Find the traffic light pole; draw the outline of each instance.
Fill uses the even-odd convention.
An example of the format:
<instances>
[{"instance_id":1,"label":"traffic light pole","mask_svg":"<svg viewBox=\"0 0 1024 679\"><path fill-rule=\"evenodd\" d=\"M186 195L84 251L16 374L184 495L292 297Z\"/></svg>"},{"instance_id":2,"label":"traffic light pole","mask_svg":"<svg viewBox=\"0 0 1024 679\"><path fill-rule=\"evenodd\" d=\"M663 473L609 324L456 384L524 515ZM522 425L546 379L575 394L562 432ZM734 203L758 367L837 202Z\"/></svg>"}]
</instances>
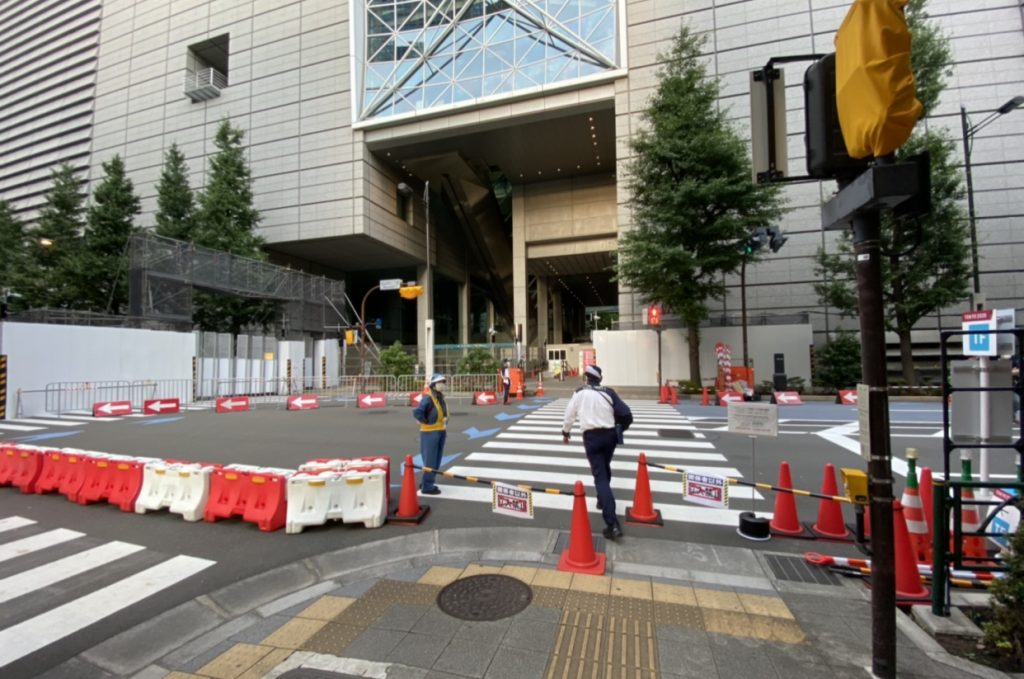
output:
<instances>
[{"instance_id":1,"label":"traffic light pole","mask_svg":"<svg viewBox=\"0 0 1024 679\"><path fill-rule=\"evenodd\" d=\"M853 236L857 281L862 354L862 378L869 389L868 413L870 446L868 460L868 467L872 538L872 670L876 677L891 679L896 678L896 617L893 508L893 488L889 428L880 244L881 219L877 209L853 217Z\"/></svg>"},{"instance_id":2,"label":"traffic light pole","mask_svg":"<svg viewBox=\"0 0 1024 679\"><path fill-rule=\"evenodd\" d=\"M747 310L745 270L746 271L747 258L745 256L741 262L740 276L741 290L741 315L742 337L743 361L744 370L749 368L748 347ZM748 386L753 388L753 384Z\"/></svg>"}]
</instances>

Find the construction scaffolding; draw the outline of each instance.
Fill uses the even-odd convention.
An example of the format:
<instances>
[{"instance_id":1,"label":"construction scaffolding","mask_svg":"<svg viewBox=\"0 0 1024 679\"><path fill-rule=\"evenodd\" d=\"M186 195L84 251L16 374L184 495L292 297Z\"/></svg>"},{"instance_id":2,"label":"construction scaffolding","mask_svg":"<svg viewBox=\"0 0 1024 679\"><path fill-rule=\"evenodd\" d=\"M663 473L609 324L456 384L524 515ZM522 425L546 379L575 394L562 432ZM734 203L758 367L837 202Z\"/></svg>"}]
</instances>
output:
<instances>
[{"instance_id":1,"label":"construction scaffolding","mask_svg":"<svg viewBox=\"0 0 1024 679\"><path fill-rule=\"evenodd\" d=\"M346 302L344 282L212 249L146 232L132 235L129 268L129 316L149 321L158 321L191 331L193 323L193 290L199 290L242 298L271 300L281 302L280 328L284 333L321 334L329 326L334 328L355 326L343 312Z\"/></svg>"}]
</instances>

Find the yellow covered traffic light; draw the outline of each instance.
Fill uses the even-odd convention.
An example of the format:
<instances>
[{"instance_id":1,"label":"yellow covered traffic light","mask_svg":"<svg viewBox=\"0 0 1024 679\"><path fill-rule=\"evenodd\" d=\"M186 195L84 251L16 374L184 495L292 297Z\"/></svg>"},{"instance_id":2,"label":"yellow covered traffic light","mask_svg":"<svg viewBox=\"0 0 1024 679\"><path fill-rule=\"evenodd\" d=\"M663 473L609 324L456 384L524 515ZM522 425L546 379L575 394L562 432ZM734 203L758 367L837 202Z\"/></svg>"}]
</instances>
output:
<instances>
[{"instance_id":1,"label":"yellow covered traffic light","mask_svg":"<svg viewBox=\"0 0 1024 679\"><path fill-rule=\"evenodd\" d=\"M419 297L423 292L423 285L410 285L400 287L399 290L400 296L404 299L410 300Z\"/></svg>"},{"instance_id":2,"label":"yellow covered traffic light","mask_svg":"<svg viewBox=\"0 0 1024 679\"><path fill-rule=\"evenodd\" d=\"M910 58L911 40L903 10L908 0L855 0L836 35L836 91L838 115L848 153L852 158L879 157L888 155L906 142L923 110L921 103L917 100Z\"/></svg>"}]
</instances>

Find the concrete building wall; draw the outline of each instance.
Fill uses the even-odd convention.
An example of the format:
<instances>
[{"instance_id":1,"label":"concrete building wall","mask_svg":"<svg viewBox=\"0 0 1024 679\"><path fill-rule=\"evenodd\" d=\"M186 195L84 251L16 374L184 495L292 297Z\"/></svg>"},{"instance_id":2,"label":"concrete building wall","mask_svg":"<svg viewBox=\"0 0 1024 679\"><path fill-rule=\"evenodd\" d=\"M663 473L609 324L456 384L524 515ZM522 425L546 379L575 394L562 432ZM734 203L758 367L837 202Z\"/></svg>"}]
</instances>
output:
<instances>
[{"instance_id":1,"label":"concrete building wall","mask_svg":"<svg viewBox=\"0 0 1024 679\"><path fill-rule=\"evenodd\" d=\"M604 238L617 234L615 197L616 189L614 180L608 176L597 175L557 181L525 185L522 190L523 202L524 237L528 245L546 242L565 242L566 249L565 254L571 254L572 242L585 239Z\"/></svg>"}]
</instances>

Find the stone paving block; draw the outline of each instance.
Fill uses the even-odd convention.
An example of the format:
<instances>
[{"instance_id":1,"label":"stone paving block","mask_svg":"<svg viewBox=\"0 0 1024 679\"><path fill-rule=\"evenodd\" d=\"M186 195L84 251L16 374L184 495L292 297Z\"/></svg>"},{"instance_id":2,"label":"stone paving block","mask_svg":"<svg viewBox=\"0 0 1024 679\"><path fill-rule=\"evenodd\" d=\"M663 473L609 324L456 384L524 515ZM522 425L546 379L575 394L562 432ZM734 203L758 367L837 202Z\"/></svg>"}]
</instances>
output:
<instances>
[{"instance_id":1,"label":"stone paving block","mask_svg":"<svg viewBox=\"0 0 1024 679\"><path fill-rule=\"evenodd\" d=\"M238 677L236 679L262 679L272 670L287 659L293 652L287 649L273 649L252 667Z\"/></svg>"},{"instance_id":2,"label":"stone paving block","mask_svg":"<svg viewBox=\"0 0 1024 679\"><path fill-rule=\"evenodd\" d=\"M343 597L360 598L374 586L378 580L375 578L364 578L366 579L353 580L328 593L329 595Z\"/></svg>"},{"instance_id":3,"label":"stone paving block","mask_svg":"<svg viewBox=\"0 0 1024 679\"><path fill-rule=\"evenodd\" d=\"M198 674L216 679L234 679L250 668L272 651L272 647L241 643L238 643L198 670Z\"/></svg>"},{"instance_id":4,"label":"stone paving block","mask_svg":"<svg viewBox=\"0 0 1024 679\"><path fill-rule=\"evenodd\" d=\"M455 634L454 638L466 640L476 640L483 644L494 645L500 644L512 624L519 616L493 621L465 621ZM552 610L552 614L557 613Z\"/></svg>"},{"instance_id":5,"label":"stone paving block","mask_svg":"<svg viewBox=\"0 0 1024 679\"><path fill-rule=\"evenodd\" d=\"M409 631L421 634L426 634L432 636L453 637L463 625L465 621L450 616L437 608L426 610Z\"/></svg>"},{"instance_id":6,"label":"stone paving block","mask_svg":"<svg viewBox=\"0 0 1024 679\"><path fill-rule=\"evenodd\" d=\"M294 618L262 641L264 645L295 650L299 648L326 625L326 621Z\"/></svg>"},{"instance_id":7,"label":"stone paving block","mask_svg":"<svg viewBox=\"0 0 1024 679\"><path fill-rule=\"evenodd\" d=\"M385 661L407 634L403 631L375 629L367 629L346 647L345 656L374 661Z\"/></svg>"},{"instance_id":8,"label":"stone paving block","mask_svg":"<svg viewBox=\"0 0 1024 679\"><path fill-rule=\"evenodd\" d=\"M473 641L456 639L452 641L444 650L431 669L472 677L483 677L497 651L498 647Z\"/></svg>"},{"instance_id":9,"label":"stone paving block","mask_svg":"<svg viewBox=\"0 0 1024 679\"><path fill-rule=\"evenodd\" d=\"M184 662L178 661L171 665L182 671L191 672L196 671L238 643L227 639L216 644L202 653Z\"/></svg>"},{"instance_id":10,"label":"stone paving block","mask_svg":"<svg viewBox=\"0 0 1024 679\"><path fill-rule=\"evenodd\" d=\"M558 625L534 620L513 621L501 642L503 646L549 653L553 645L558 629Z\"/></svg>"},{"instance_id":11,"label":"stone paving block","mask_svg":"<svg viewBox=\"0 0 1024 679\"><path fill-rule=\"evenodd\" d=\"M512 565L506 565L501 567L500 574L516 578L527 584L532 584L534 578L538 570L536 567L531 567Z\"/></svg>"},{"instance_id":12,"label":"stone paving block","mask_svg":"<svg viewBox=\"0 0 1024 679\"><path fill-rule=\"evenodd\" d=\"M296 614L297 617L328 621L333 619L356 601L356 599L351 597L341 597L326 595L309 605L300 612Z\"/></svg>"},{"instance_id":13,"label":"stone paving block","mask_svg":"<svg viewBox=\"0 0 1024 679\"><path fill-rule=\"evenodd\" d=\"M255 623L231 636L230 641L239 642L257 644L288 622L292 619L284 615L275 615Z\"/></svg>"},{"instance_id":14,"label":"stone paving block","mask_svg":"<svg viewBox=\"0 0 1024 679\"><path fill-rule=\"evenodd\" d=\"M175 671L166 675L164 679L206 679L198 675L189 673L187 672Z\"/></svg>"},{"instance_id":15,"label":"stone paving block","mask_svg":"<svg viewBox=\"0 0 1024 679\"><path fill-rule=\"evenodd\" d=\"M697 606L697 601L693 587L688 586L676 585L658 582L652 582L652 596L654 601L672 604L677 604L691 606Z\"/></svg>"},{"instance_id":16,"label":"stone paving block","mask_svg":"<svg viewBox=\"0 0 1024 679\"><path fill-rule=\"evenodd\" d=\"M519 648L499 647L493 659L484 676L485 679L522 679L526 677L543 677L549 658L549 654L530 651Z\"/></svg>"},{"instance_id":17,"label":"stone paving block","mask_svg":"<svg viewBox=\"0 0 1024 679\"><path fill-rule=\"evenodd\" d=\"M685 636L665 635L659 627L658 646L658 660L661 671L679 673L687 677L704 668L714 668L714 656L705 634L697 631L674 627L675 630L686 633Z\"/></svg>"},{"instance_id":18,"label":"stone paving block","mask_svg":"<svg viewBox=\"0 0 1024 679\"><path fill-rule=\"evenodd\" d=\"M653 600L653 595L651 581L648 579L635 579L619 578L613 577L612 580L610 593L614 596L626 597L647 600Z\"/></svg>"},{"instance_id":19,"label":"stone paving block","mask_svg":"<svg viewBox=\"0 0 1024 679\"><path fill-rule=\"evenodd\" d=\"M561 616L562 612L560 608L558 609L547 607L541 607L536 604L536 594L535 592L534 602L520 613L513 617L513 619L519 618L557 623Z\"/></svg>"},{"instance_id":20,"label":"stone paving block","mask_svg":"<svg viewBox=\"0 0 1024 679\"><path fill-rule=\"evenodd\" d=\"M741 593L738 597L745 611L752 614L790 619L794 619L793 615L780 597Z\"/></svg>"},{"instance_id":21,"label":"stone paving block","mask_svg":"<svg viewBox=\"0 0 1024 679\"><path fill-rule=\"evenodd\" d=\"M582 592L607 595L610 591L611 583L611 578L607 576L601 576L574 572L570 586L570 591L577 592Z\"/></svg>"},{"instance_id":22,"label":"stone paving block","mask_svg":"<svg viewBox=\"0 0 1024 679\"><path fill-rule=\"evenodd\" d=\"M350 643L354 640L364 631L365 627L330 622L303 644L302 650L318 653L341 656Z\"/></svg>"},{"instance_id":23,"label":"stone paving block","mask_svg":"<svg viewBox=\"0 0 1024 679\"><path fill-rule=\"evenodd\" d=\"M106 672L78 658L73 658L49 670L42 675L38 675L35 679L112 679L116 676ZM182 673L182 677L190 677L195 676Z\"/></svg>"},{"instance_id":24,"label":"stone paving block","mask_svg":"<svg viewBox=\"0 0 1024 679\"><path fill-rule=\"evenodd\" d=\"M533 581L531 584L535 587L544 587L562 589L569 589L573 579L573 573L564 572L551 569L538 569Z\"/></svg>"},{"instance_id":25,"label":"stone paving block","mask_svg":"<svg viewBox=\"0 0 1024 679\"><path fill-rule=\"evenodd\" d=\"M372 627L380 629L388 629L409 632L429 609L424 606L401 604L397 604L386 611L377 620L372 623Z\"/></svg>"},{"instance_id":26,"label":"stone paving block","mask_svg":"<svg viewBox=\"0 0 1024 679\"><path fill-rule=\"evenodd\" d=\"M435 585L443 587L449 584L455 580L460 576L464 569L444 566L433 566L427 572L422 575L418 581L420 584Z\"/></svg>"},{"instance_id":27,"label":"stone paving block","mask_svg":"<svg viewBox=\"0 0 1024 679\"><path fill-rule=\"evenodd\" d=\"M461 573L460 578L472 577L472 576L484 574L500 574L502 566L493 565L469 564Z\"/></svg>"},{"instance_id":28,"label":"stone paving block","mask_svg":"<svg viewBox=\"0 0 1024 679\"><path fill-rule=\"evenodd\" d=\"M436 661L448 643L447 639L434 636L412 633L405 635L387 657L386 661L413 667L430 669Z\"/></svg>"},{"instance_id":29,"label":"stone paving block","mask_svg":"<svg viewBox=\"0 0 1024 679\"><path fill-rule=\"evenodd\" d=\"M712 609L742 613L744 609L738 595L734 592L708 589L704 588L694 588L694 592L699 606L705 609Z\"/></svg>"}]
</instances>

